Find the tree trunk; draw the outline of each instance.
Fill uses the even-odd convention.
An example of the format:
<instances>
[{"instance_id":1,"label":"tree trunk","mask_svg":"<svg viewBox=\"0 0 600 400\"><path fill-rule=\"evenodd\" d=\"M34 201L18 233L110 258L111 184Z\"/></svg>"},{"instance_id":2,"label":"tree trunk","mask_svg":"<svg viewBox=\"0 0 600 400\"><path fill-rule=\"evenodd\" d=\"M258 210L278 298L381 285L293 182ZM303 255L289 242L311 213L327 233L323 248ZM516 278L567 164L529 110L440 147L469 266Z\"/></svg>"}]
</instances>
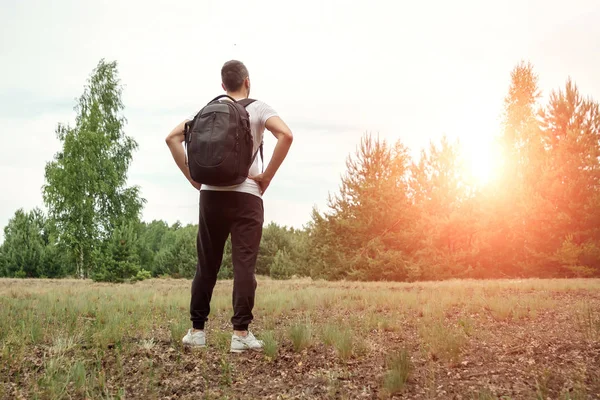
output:
<instances>
[{"instance_id":1,"label":"tree trunk","mask_svg":"<svg viewBox=\"0 0 600 400\"><path fill-rule=\"evenodd\" d=\"M76 273L77 275L80 279L84 279L85 277L83 265L84 259L83 253L83 249L81 245L79 245L79 256L76 262L77 264L77 269Z\"/></svg>"}]
</instances>

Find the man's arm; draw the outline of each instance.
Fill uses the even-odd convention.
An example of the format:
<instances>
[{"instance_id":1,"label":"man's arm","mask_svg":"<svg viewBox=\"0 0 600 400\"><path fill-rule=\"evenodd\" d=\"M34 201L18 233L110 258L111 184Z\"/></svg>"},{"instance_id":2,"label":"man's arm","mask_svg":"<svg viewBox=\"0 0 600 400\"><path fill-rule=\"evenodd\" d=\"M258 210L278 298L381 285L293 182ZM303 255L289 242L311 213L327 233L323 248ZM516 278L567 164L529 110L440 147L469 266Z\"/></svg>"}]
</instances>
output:
<instances>
[{"instance_id":1,"label":"man's arm","mask_svg":"<svg viewBox=\"0 0 600 400\"><path fill-rule=\"evenodd\" d=\"M188 121L183 121L174 128L168 135L165 140L177 165L184 175L188 180L196 189L200 190L201 184L193 181L190 175L189 168L186 162L186 154L183 146L185 123Z\"/></svg>"},{"instance_id":2,"label":"man's arm","mask_svg":"<svg viewBox=\"0 0 600 400\"><path fill-rule=\"evenodd\" d=\"M284 160L291 146L293 139L292 132L282 119L277 116L273 116L266 121L265 126L277 139L277 143L274 150L273 155L264 173L250 178L256 181L260 186L262 193L264 193Z\"/></svg>"}]
</instances>

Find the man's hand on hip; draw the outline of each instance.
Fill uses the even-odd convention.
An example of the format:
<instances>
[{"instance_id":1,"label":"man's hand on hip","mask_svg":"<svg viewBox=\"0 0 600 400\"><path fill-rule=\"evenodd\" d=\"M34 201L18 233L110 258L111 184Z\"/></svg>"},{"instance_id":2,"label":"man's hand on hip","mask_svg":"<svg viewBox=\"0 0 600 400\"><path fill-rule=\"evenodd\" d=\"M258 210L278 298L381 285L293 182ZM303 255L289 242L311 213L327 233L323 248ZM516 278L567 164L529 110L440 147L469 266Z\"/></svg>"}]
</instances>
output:
<instances>
[{"instance_id":1,"label":"man's hand on hip","mask_svg":"<svg viewBox=\"0 0 600 400\"><path fill-rule=\"evenodd\" d=\"M259 186L262 195L266 191L272 179L272 178L268 177L263 173L255 176L250 176L249 178L255 181Z\"/></svg>"}]
</instances>

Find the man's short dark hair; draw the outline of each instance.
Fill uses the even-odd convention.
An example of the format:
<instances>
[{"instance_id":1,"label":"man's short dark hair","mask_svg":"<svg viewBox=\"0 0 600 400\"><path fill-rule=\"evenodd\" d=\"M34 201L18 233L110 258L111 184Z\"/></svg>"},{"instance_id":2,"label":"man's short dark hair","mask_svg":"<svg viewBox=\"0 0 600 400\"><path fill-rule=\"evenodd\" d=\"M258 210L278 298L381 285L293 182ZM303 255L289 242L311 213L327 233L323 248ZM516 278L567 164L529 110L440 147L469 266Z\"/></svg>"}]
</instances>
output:
<instances>
[{"instance_id":1,"label":"man's short dark hair","mask_svg":"<svg viewBox=\"0 0 600 400\"><path fill-rule=\"evenodd\" d=\"M221 70L222 83L224 84L226 90L231 92L235 92L239 90L242 86L244 81L249 75L248 70L242 62L235 60L231 60L224 64Z\"/></svg>"}]
</instances>

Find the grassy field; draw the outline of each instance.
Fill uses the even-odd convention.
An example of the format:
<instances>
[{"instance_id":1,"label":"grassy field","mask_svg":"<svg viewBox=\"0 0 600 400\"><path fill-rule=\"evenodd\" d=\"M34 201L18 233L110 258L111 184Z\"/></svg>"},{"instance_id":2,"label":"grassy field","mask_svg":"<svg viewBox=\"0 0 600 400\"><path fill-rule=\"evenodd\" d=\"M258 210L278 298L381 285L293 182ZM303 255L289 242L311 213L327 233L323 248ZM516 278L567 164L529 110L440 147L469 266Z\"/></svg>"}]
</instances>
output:
<instances>
[{"instance_id":1,"label":"grassy field","mask_svg":"<svg viewBox=\"0 0 600 400\"><path fill-rule=\"evenodd\" d=\"M396 283L314 282L310 280L273 281L259 278L253 332L267 343L264 352L238 355L229 353L232 281L219 282L215 290L210 321L207 326L208 348L194 351L181 347L181 339L190 325L188 312L190 280L150 280L134 284L112 285L73 280L0 280L0 399L117 398L215 398L326 398L495 399L600 399L600 280L455 281L406 284Z\"/></svg>"}]
</instances>

